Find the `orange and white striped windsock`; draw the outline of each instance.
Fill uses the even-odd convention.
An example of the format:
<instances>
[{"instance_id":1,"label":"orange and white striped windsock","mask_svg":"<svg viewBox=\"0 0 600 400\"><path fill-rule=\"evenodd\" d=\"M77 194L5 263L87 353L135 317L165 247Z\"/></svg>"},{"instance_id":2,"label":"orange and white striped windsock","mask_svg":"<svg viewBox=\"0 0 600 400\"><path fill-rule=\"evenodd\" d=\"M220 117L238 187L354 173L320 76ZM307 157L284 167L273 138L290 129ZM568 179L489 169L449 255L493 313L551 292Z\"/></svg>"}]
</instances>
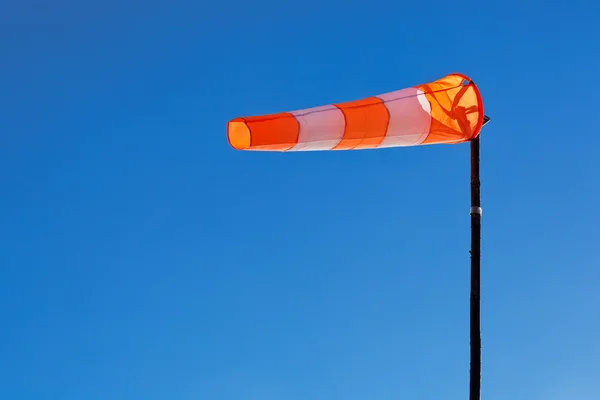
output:
<instances>
[{"instance_id":1,"label":"orange and white striped windsock","mask_svg":"<svg viewBox=\"0 0 600 400\"><path fill-rule=\"evenodd\" d=\"M282 151L339 150L351 150L436 144L451 144L465 142L478 136L484 119L482 99L477 86L463 74L452 74L433 82L399 90L355 101L275 114L238 118L228 121L227 134L230 145L239 150Z\"/></svg>"}]
</instances>

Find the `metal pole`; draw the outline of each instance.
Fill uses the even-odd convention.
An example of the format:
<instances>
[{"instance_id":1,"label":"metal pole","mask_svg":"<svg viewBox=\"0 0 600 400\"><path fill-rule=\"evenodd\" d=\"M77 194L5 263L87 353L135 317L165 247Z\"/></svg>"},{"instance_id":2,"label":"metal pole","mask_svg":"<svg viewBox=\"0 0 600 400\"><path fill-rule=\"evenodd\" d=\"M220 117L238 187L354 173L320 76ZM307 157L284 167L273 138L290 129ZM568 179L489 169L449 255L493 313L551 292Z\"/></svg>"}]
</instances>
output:
<instances>
[{"instance_id":1,"label":"metal pole","mask_svg":"<svg viewBox=\"0 0 600 400\"><path fill-rule=\"evenodd\" d=\"M480 400L481 388L481 358L480 305L480 258L481 221L482 213L480 194L480 136L478 136L470 142L471 168L471 207L470 211L471 219L471 277L470 300L470 387L469 400ZM482 126L488 123L490 118L485 115Z\"/></svg>"},{"instance_id":2,"label":"metal pole","mask_svg":"<svg viewBox=\"0 0 600 400\"><path fill-rule=\"evenodd\" d=\"M471 277L470 300L470 391L469 400L480 400L481 364L481 346L480 323L480 243L482 210L480 206L480 139L479 136L470 142L471 162L471 207L470 211L471 219Z\"/></svg>"}]
</instances>

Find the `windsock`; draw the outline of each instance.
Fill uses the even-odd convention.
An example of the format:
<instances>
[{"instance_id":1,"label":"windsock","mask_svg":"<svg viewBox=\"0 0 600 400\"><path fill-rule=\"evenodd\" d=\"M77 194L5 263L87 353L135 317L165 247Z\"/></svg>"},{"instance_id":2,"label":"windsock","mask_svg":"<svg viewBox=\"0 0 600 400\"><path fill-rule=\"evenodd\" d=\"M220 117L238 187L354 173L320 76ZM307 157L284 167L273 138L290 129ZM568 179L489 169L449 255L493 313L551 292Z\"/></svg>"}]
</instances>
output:
<instances>
[{"instance_id":1,"label":"windsock","mask_svg":"<svg viewBox=\"0 0 600 400\"><path fill-rule=\"evenodd\" d=\"M468 141L478 136L484 120L484 113L482 99L478 88L467 76L455 73L432 82L358 100L275 114L235 118L227 123L227 133L229 144L236 150L277 151L355 150L435 144L454 144Z\"/></svg>"}]
</instances>

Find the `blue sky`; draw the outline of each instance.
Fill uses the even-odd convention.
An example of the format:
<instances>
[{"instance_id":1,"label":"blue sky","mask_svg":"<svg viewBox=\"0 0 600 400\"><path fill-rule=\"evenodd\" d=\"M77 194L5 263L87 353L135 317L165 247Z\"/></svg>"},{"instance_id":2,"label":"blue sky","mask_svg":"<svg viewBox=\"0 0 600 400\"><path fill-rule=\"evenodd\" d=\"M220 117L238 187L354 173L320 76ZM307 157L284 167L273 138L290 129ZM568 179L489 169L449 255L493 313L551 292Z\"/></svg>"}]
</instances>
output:
<instances>
[{"instance_id":1,"label":"blue sky","mask_svg":"<svg viewBox=\"0 0 600 400\"><path fill-rule=\"evenodd\" d=\"M0 13L0 187L0 316L0 398L13 400L70 399L335 400L464 399L468 396L469 186L468 144L368 151L279 154L234 151L227 145L225 122L238 116L284 111L360 98L434 80L454 71L470 75L481 88L486 110L493 120L482 132L482 188L483 218L482 273L483 399L600 399L600 331L599 180L598 137L595 117L598 112L598 10L594 2L505 1L501 2L287 2L92 1L7 2Z\"/></svg>"}]
</instances>

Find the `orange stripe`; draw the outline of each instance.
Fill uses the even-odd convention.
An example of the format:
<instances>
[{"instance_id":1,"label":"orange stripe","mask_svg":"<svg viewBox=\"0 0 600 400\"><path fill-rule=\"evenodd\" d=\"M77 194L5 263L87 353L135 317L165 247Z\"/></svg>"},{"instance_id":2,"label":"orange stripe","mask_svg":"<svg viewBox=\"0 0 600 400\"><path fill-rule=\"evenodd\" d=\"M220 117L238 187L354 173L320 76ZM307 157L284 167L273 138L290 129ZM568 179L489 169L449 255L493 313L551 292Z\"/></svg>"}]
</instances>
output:
<instances>
[{"instance_id":1,"label":"orange stripe","mask_svg":"<svg viewBox=\"0 0 600 400\"><path fill-rule=\"evenodd\" d=\"M431 125L429 133L422 144L456 143L462 139L462 134L455 129L455 122L450 111L451 103L450 99L445 91L437 92L441 88L432 88L425 84L422 89L431 105Z\"/></svg>"},{"instance_id":2,"label":"orange stripe","mask_svg":"<svg viewBox=\"0 0 600 400\"><path fill-rule=\"evenodd\" d=\"M462 133L456 130L451 128L432 117L431 122L430 132L429 134L421 144L454 144L464 142Z\"/></svg>"},{"instance_id":3,"label":"orange stripe","mask_svg":"<svg viewBox=\"0 0 600 400\"><path fill-rule=\"evenodd\" d=\"M481 94L476 84L467 76L459 73L451 74L457 76L471 83L474 93L476 105L471 105L471 107L476 107L477 113L476 118L477 118L474 122L471 115L470 121L474 123L474 127L472 132L471 139L478 136L483 125L484 115L484 108L482 99Z\"/></svg>"},{"instance_id":4,"label":"orange stripe","mask_svg":"<svg viewBox=\"0 0 600 400\"><path fill-rule=\"evenodd\" d=\"M381 99L374 97L364 99L335 105L343 112L346 122L343 140L332 150L343 150L373 148L378 146L384 139L387 129L389 121L389 112Z\"/></svg>"},{"instance_id":5,"label":"orange stripe","mask_svg":"<svg viewBox=\"0 0 600 400\"><path fill-rule=\"evenodd\" d=\"M261 116L244 118L245 121L250 131L250 150L256 150L284 151L288 150L297 144L299 133L299 123L291 113L283 113Z\"/></svg>"},{"instance_id":6,"label":"orange stripe","mask_svg":"<svg viewBox=\"0 0 600 400\"><path fill-rule=\"evenodd\" d=\"M431 105L431 112L432 122L429 134L423 142L423 144L460 143L469 139L470 134L468 126L461 126L460 118L462 117L457 106L461 101L465 94L472 86L468 85L464 86L460 84L461 78L456 82L449 82L441 80L428 84L422 85L418 88L424 91ZM449 77L455 81L457 77Z\"/></svg>"}]
</instances>

